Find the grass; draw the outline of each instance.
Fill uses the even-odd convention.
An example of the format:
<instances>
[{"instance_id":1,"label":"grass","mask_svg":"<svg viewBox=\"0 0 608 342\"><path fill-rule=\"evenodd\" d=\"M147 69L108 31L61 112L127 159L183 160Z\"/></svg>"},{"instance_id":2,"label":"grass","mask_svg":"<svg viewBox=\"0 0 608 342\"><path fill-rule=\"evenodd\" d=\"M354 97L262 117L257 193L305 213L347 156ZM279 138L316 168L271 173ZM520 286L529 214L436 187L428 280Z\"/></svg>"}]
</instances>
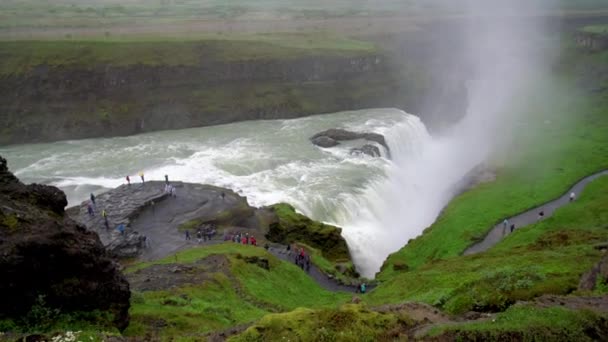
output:
<instances>
[{"instance_id":1,"label":"grass","mask_svg":"<svg viewBox=\"0 0 608 342\"><path fill-rule=\"evenodd\" d=\"M583 32L599 34L604 34L608 35L608 25L589 25L591 26L587 26L581 29Z\"/></svg>"},{"instance_id":2,"label":"grass","mask_svg":"<svg viewBox=\"0 0 608 342\"><path fill-rule=\"evenodd\" d=\"M406 337L399 335L398 331L411 324L411 320L408 316L401 314L382 314L368 309L359 305L345 305L338 309L328 309L314 310L301 308L288 313L271 315L266 316L242 334L229 339L234 342L243 341L279 341L283 340L296 341L388 341Z\"/></svg>"},{"instance_id":3,"label":"grass","mask_svg":"<svg viewBox=\"0 0 608 342\"><path fill-rule=\"evenodd\" d=\"M240 298L234 290L228 278L222 274L216 274L214 281L195 286L184 287L163 291L153 291L136 294L131 310L131 323L123 334L127 336L145 336L151 333L160 337L179 336L199 336L214 330L218 330L243 323L252 321L259 318L268 312Z\"/></svg>"},{"instance_id":4,"label":"grass","mask_svg":"<svg viewBox=\"0 0 608 342\"><path fill-rule=\"evenodd\" d=\"M484 237L488 230L503 219L524 211L561 195L578 180L597 171L608 168L608 98L586 95L569 88L560 89L560 84L549 83L537 94L542 103L531 104L526 111L529 115L511 133L515 135L515 144L511 149L518 152L505 156L511 165L500 168L495 182L482 184L452 200L435 223L421 235L397 252L389 256L377 278L383 280L390 279L395 273L393 264L407 265L410 270L420 267L426 263L459 255L469 246Z\"/></svg>"},{"instance_id":5,"label":"grass","mask_svg":"<svg viewBox=\"0 0 608 342\"><path fill-rule=\"evenodd\" d=\"M271 312L292 310L301 307L330 308L345 302L350 298L348 294L331 293L319 287L312 279L293 264L279 260L261 248L230 243L216 245L186 250L177 254L177 263L175 257L171 257L151 263L144 263L128 267L127 273L136 272L152 265L163 264L192 264L211 255L223 255L229 258L229 267L209 275L211 279L202 283L179 286L159 291L135 292L132 297L131 323L124 334L128 336L144 336L148 334L162 338L199 338L209 332L252 322ZM269 270L247 261L247 257L266 258L269 263Z\"/></svg>"},{"instance_id":6,"label":"grass","mask_svg":"<svg viewBox=\"0 0 608 342\"><path fill-rule=\"evenodd\" d=\"M181 264L190 264L209 256L219 254L239 254L243 256L270 256L264 249L250 246L232 243L222 243L216 245L197 247L184 250L179 252L172 256L150 262L144 262L135 264L129 267L125 271L126 274L131 273L153 265L162 265L178 263Z\"/></svg>"},{"instance_id":7,"label":"grass","mask_svg":"<svg viewBox=\"0 0 608 342\"><path fill-rule=\"evenodd\" d=\"M134 65L159 66L200 66L212 63L270 59L290 59L314 56L342 56L367 54L375 51L373 45L359 41L329 37L292 34L294 35L265 35L226 37L218 37L214 39L159 39L158 37L148 40L141 38L133 40L108 39L102 40L6 41L0 43L0 55L2 59L0 66L0 75L17 74L28 72L41 65L52 67L75 68L90 68L104 66L124 67Z\"/></svg>"},{"instance_id":8,"label":"grass","mask_svg":"<svg viewBox=\"0 0 608 342\"><path fill-rule=\"evenodd\" d=\"M301 242L312 247L320 252L323 257L328 260L334 262L350 262L350 257L348 248L344 239L341 235L341 229L337 227L314 221L305 216L300 214L295 211L294 207L288 204L281 203L270 206L279 219L278 223L270 224L269 231L266 235L269 240L282 243L289 244L296 242Z\"/></svg>"},{"instance_id":9,"label":"grass","mask_svg":"<svg viewBox=\"0 0 608 342\"><path fill-rule=\"evenodd\" d=\"M581 275L592 267L601 257L601 253L593 248L594 244L608 240L608 176L591 182L577 201L557 210L554 216L530 226L518 229L487 252L469 256L458 256L425 264L413 271L394 274L366 297L370 304L392 303L407 300L421 301L440 307L450 313L461 313L472 310L491 311L502 311L518 300L528 300L542 294L566 294L576 290Z\"/></svg>"},{"instance_id":10,"label":"grass","mask_svg":"<svg viewBox=\"0 0 608 342\"><path fill-rule=\"evenodd\" d=\"M480 322L441 326L431 329L426 337L450 336L451 340L513 340L536 341L540 340L551 341L590 341L599 340L606 337L608 330L605 316L588 311L580 310L572 310L558 307L540 308L529 305L517 305L497 315L495 319Z\"/></svg>"}]
</instances>

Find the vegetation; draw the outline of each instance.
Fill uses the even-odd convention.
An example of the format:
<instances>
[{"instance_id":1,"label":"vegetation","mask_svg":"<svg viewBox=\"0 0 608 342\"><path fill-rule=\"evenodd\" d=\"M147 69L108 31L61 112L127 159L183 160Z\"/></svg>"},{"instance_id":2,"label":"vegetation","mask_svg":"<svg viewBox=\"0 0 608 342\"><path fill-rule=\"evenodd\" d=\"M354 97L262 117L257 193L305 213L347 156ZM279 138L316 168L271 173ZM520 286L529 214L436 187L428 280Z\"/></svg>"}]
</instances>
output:
<instances>
[{"instance_id":1,"label":"vegetation","mask_svg":"<svg viewBox=\"0 0 608 342\"><path fill-rule=\"evenodd\" d=\"M607 34L608 36L608 25L589 25L591 26L587 26L581 29L583 32L592 33L603 34Z\"/></svg>"},{"instance_id":2,"label":"vegetation","mask_svg":"<svg viewBox=\"0 0 608 342\"><path fill-rule=\"evenodd\" d=\"M216 62L224 62L272 59L284 59L303 58L311 56L337 56L366 54L375 50L371 44L352 40L332 38L319 39L305 35L244 36L217 39L165 40L154 39L118 40L42 41L24 41L4 42L0 43L0 53L3 57L0 67L0 75L18 74L30 71L39 66L71 68L91 68L109 65L117 67L135 65L158 66L193 66L206 65Z\"/></svg>"},{"instance_id":3,"label":"vegetation","mask_svg":"<svg viewBox=\"0 0 608 342\"><path fill-rule=\"evenodd\" d=\"M577 288L581 274L590 269L601 257L601 252L594 249L592 245L608 240L608 214L605 209L608 205L608 177L602 177L589 184L577 201L557 210L552 217L527 227L518 229L487 252L469 256L459 256L434 261L417 267L414 271L395 273L367 297L370 303L375 304L398 302L405 299L425 302L439 307L451 313L461 313L472 310L485 311L502 311L518 300L528 300L542 294L569 294Z\"/></svg>"},{"instance_id":4,"label":"vegetation","mask_svg":"<svg viewBox=\"0 0 608 342\"><path fill-rule=\"evenodd\" d=\"M270 207L278 217L278 222L270 224L269 231L266 236L271 241L289 244L296 242L302 242L320 251L323 257L333 262L346 262L350 261L350 257L347 245L344 239L341 235L341 229L336 227L312 220L296 212L294 207L288 204L282 203Z\"/></svg>"},{"instance_id":5,"label":"vegetation","mask_svg":"<svg viewBox=\"0 0 608 342\"><path fill-rule=\"evenodd\" d=\"M387 341L407 337L399 332L404 332L406 327L412 325L412 321L407 315L398 313L388 313L384 314L373 311L359 305L345 305L338 309L330 309L314 310L301 308L288 313L271 315L267 315L254 325L249 328L242 334L229 341L278 341L282 340L299 341Z\"/></svg>"},{"instance_id":6,"label":"vegetation","mask_svg":"<svg viewBox=\"0 0 608 342\"><path fill-rule=\"evenodd\" d=\"M562 88L558 79L550 83L543 83L538 98L544 102L531 104L524 119L511 134L515 135L513 150L520 154L505 155L508 165L500 168L495 182L483 184L453 199L435 223L420 236L389 257L378 277L384 281L394 276L394 264L405 265L411 270L438 259L453 257L459 255L470 245L482 239L493 226L504 219L559 196L578 180L594 172L608 168L608 99L600 96L591 97L569 87Z\"/></svg>"},{"instance_id":7,"label":"vegetation","mask_svg":"<svg viewBox=\"0 0 608 342\"><path fill-rule=\"evenodd\" d=\"M136 274L156 265L164 265L170 268L179 265L189 265L196 267L191 272L204 275L206 280L191 284L186 282L162 290L146 291L138 291L133 295L131 314L131 324L124 334L131 336L143 336L150 332L158 337L181 336L201 336L211 331L219 330L240 324L254 321L269 313L292 310L298 307L331 307L344 302L349 298L346 294L336 294L323 290L309 277L293 264L276 259L262 248L230 243L186 250L178 253L174 256L156 262L133 265L127 269L130 279ZM207 268L212 261L207 257L214 256L225 256L228 264L212 270ZM269 269L263 268L250 260L268 259Z\"/></svg>"},{"instance_id":8,"label":"vegetation","mask_svg":"<svg viewBox=\"0 0 608 342\"><path fill-rule=\"evenodd\" d=\"M583 310L571 310L559 307L541 308L530 305L517 305L498 315L494 318L479 322L439 326L429 331L427 338L445 336L452 340L515 340L534 341L538 340L551 341L594 341L608 338L608 327L605 315Z\"/></svg>"}]
</instances>

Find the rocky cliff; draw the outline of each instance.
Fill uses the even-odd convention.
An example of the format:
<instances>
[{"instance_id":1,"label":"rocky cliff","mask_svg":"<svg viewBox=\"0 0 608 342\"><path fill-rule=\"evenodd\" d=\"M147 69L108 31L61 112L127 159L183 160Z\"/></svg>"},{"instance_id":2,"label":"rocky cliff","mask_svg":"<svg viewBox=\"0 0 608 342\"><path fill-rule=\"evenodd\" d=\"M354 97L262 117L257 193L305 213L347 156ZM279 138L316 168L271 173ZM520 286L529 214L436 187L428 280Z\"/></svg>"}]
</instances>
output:
<instances>
[{"instance_id":1,"label":"rocky cliff","mask_svg":"<svg viewBox=\"0 0 608 342\"><path fill-rule=\"evenodd\" d=\"M119 53L92 44L82 44L64 51L48 52L52 47L31 43L0 46L0 54L9 60L0 66L0 131L0 145L7 144L128 135L158 130L184 128L258 119L292 118L314 114L375 107L396 107L420 115L430 89L435 86L426 78L428 70L402 62L406 59L391 59L377 51L362 51L339 53L334 51L290 52L270 48L254 56L234 58L238 51L225 56L205 44L193 45L188 61L173 61L169 55L174 46L154 45L137 50L138 57L120 56L110 60L98 59L100 55ZM450 88L454 98L463 98L459 88ZM450 115L457 116L463 111L452 105ZM115 50L127 49L116 45ZM163 57L156 57L163 50Z\"/></svg>"},{"instance_id":2,"label":"rocky cliff","mask_svg":"<svg viewBox=\"0 0 608 342\"><path fill-rule=\"evenodd\" d=\"M34 184L24 185L8 170L6 160L0 157L0 273L2 277L0 284L0 318L18 318L28 313L35 304L39 303L39 298L44 298L44 304L63 313L78 311L107 310L113 314L115 325L121 330L127 327L129 320L128 312L130 295L129 284L120 272L117 264L108 257L97 235L79 225L64 214L64 208L67 204L65 194L55 187Z\"/></svg>"}]
</instances>

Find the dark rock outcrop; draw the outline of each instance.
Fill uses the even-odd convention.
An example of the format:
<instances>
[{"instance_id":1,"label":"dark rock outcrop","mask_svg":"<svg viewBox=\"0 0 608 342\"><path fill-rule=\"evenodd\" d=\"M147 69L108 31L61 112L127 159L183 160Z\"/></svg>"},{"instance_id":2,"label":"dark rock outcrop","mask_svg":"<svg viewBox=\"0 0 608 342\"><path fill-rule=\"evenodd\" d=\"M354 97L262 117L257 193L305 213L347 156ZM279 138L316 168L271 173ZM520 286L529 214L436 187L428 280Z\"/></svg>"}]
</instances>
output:
<instances>
[{"instance_id":1,"label":"dark rock outcrop","mask_svg":"<svg viewBox=\"0 0 608 342\"><path fill-rule=\"evenodd\" d=\"M342 141L356 140L361 139L378 143L386 149L387 152L390 156L390 149L383 135L377 133L363 132L354 132L342 129L330 129L318 133L312 136L309 140L315 145L323 147L332 147L338 145L339 142ZM332 141L338 142L330 146L327 143ZM320 144L324 142L325 146ZM370 145L364 145L367 146L372 146Z\"/></svg>"},{"instance_id":2,"label":"dark rock outcrop","mask_svg":"<svg viewBox=\"0 0 608 342\"><path fill-rule=\"evenodd\" d=\"M380 157L381 155L379 148L377 146L366 144L359 148L355 148L351 149L350 153L355 155L359 155L364 154L373 157Z\"/></svg>"},{"instance_id":3,"label":"dark rock outcrop","mask_svg":"<svg viewBox=\"0 0 608 342\"><path fill-rule=\"evenodd\" d=\"M63 313L78 311L107 310L113 314L115 325L121 330L127 327L129 320L128 312L130 295L129 284L119 271L119 267L106 253L97 235L93 232L88 231L65 215L63 209L67 203L64 193L53 187L35 184L26 186L8 171L6 160L0 157L0 273L2 277L0 284L0 317L19 317L28 313L39 297L44 296L44 304Z\"/></svg>"},{"instance_id":4,"label":"dark rock outcrop","mask_svg":"<svg viewBox=\"0 0 608 342\"><path fill-rule=\"evenodd\" d=\"M311 138L311 141L314 145L319 146L325 148L333 147L339 145L339 142L327 136L317 136L319 137L315 137Z\"/></svg>"}]
</instances>

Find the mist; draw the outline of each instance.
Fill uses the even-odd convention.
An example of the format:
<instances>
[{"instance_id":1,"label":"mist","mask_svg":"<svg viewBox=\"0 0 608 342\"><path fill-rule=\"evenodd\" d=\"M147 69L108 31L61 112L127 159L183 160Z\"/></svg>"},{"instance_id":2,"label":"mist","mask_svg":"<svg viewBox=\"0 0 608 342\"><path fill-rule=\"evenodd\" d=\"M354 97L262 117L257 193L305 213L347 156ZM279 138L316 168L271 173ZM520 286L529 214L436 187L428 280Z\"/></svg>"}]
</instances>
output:
<instances>
[{"instance_id":1,"label":"mist","mask_svg":"<svg viewBox=\"0 0 608 342\"><path fill-rule=\"evenodd\" d=\"M548 71L553 58L552 51L541 38L544 34L545 22L541 17L534 17L535 13L549 10L551 3L540 3L493 1L467 1L466 5L467 19L460 35L464 40L464 51L458 56L470 72L466 86L468 106L464 117L456 124L438 134L430 135L422 124L413 121L408 134L416 134L415 145L408 147L408 151L400 151L398 137L387 137L391 146L397 149L388 180L373 184L365 194L352 203L346 203L342 216L337 217L338 223L346 227L344 233L351 247L355 262L363 275L370 277L379 270L387 255L399 249L435 221L440 212L460 189L459 183L474 170L491 170L509 163L503 156L514 156L513 151L509 151L517 125L525 121L517 107L530 93L529 84ZM443 48L436 53L450 53Z\"/></svg>"}]
</instances>

